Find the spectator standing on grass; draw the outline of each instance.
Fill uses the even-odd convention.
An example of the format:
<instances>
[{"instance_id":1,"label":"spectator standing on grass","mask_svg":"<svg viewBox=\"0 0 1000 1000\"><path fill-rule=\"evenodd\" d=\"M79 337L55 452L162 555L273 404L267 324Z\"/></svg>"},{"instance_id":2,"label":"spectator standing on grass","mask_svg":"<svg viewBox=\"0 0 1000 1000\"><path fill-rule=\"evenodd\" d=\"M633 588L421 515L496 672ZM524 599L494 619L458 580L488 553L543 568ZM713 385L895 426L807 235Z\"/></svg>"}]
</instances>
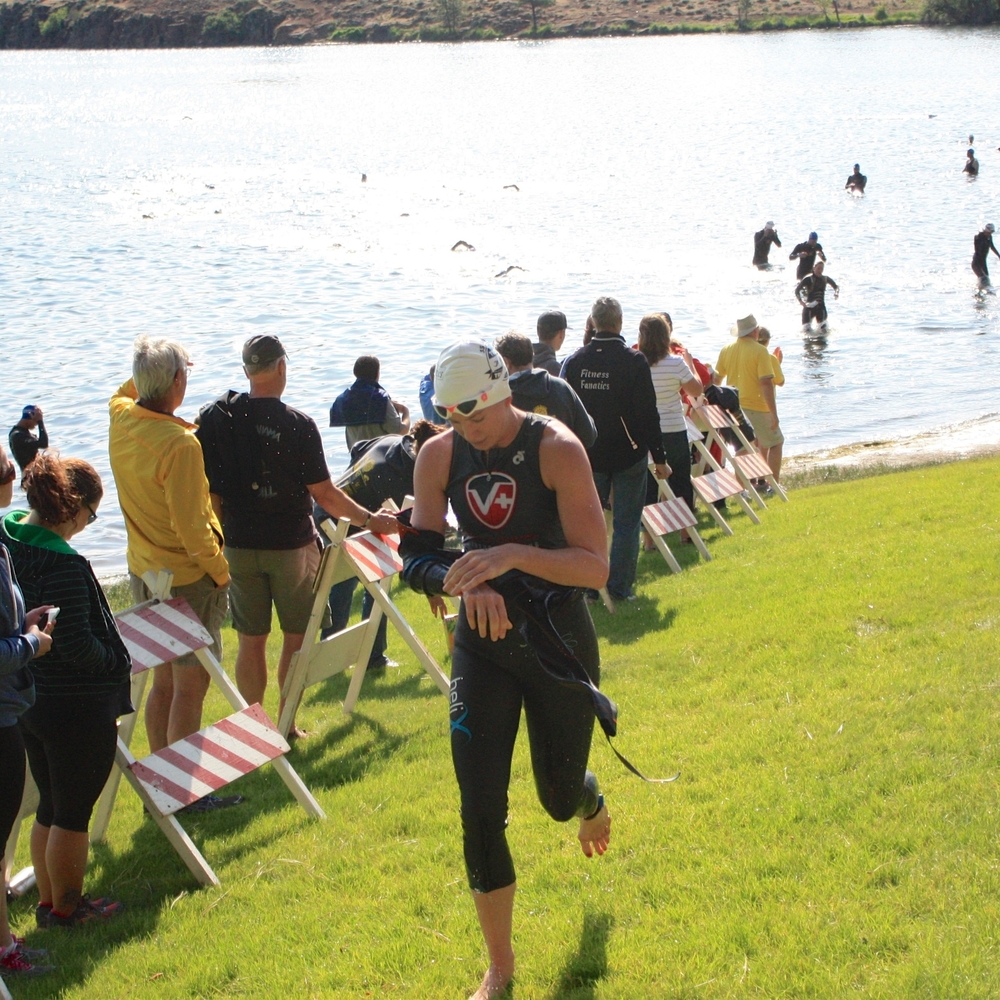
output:
<instances>
[{"instance_id":1,"label":"spectator standing on grass","mask_svg":"<svg viewBox=\"0 0 1000 1000\"><path fill-rule=\"evenodd\" d=\"M553 376L559 376L561 366L556 357L556 352L560 350L565 340L568 320L563 312L556 310L549 310L539 315L536 326L538 342L533 345L533 367L543 369Z\"/></svg>"},{"instance_id":2,"label":"spectator standing on grass","mask_svg":"<svg viewBox=\"0 0 1000 1000\"><path fill-rule=\"evenodd\" d=\"M18 721L40 800L29 842L39 896L35 919L39 927L73 927L114 917L123 907L108 899L91 900L82 893L89 849L88 832L92 811L114 764L117 741L117 718L133 711L130 700L131 660L106 599L88 561L69 545L71 539L96 520L104 489L95 469L84 461L45 454L36 458L22 478L31 512L12 511L3 518L0 540L8 550L28 607L54 606L61 609L48 654L34 663L35 702Z\"/></svg>"},{"instance_id":3,"label":"spectator standing on grass","mask_svg":"<svg viewBox=\"0 0 1000 1000\"><path fill-rule=\"evenodd\" d=\"M695 507L691 480L691 446L688 438L681 392L692 398L701 396L703 384L694 372L694 362L688 352L678 355L670 353L672 326L668 313L655 313L644 316L639 325L639 349L649 363L659 417L659 426L666 462L671 470L668 483L675 496L682 497L693 512ZM651 499L647 494L647 503L656 502L657 495L655 491Z\"/></svg>"},{"instance_id":4,"label":"spectator standing on grass","mask_svg":"<svg viewBox=\"0 0 1000 1000\"><path fill-rule=\"evenodd\" d=\"M17 583L9 553L0 542L0 872L7 871L3 852L21 807L25 775L25 749L18 719L34 702L35 694L33 677L29 665L33 660L46 654L51 647L53 624L39 628L48 609L44 606L26 612L23 596ZM11 933L8 919L6 891L0 894L0 975L36 976L52 970L52 966L41 964L47 956L46 951L26 948L24 941ZM0 508L10 505L16 471L0 445Z\"/></svg>"},{"instance_id":5,"label":"spectator standing on grass","mask_svg":"<svg viewBox=\"0 0 1000 1000\"><path fill-rule=\"evenodd\" d=\"M648 456L652 455L658 477L666 479L670 473L664 456L656 398L648 363L640 352L627 347L622 336L622 309L617 300L609 297L597 298L591 310L594 332L591 342L573 353L563 364L562 375L575 390L597 426L597 441L587 450L601 503L608 505L613 490L613 532L607 593L619 600L631 599L637 564L641 515L645 500Z\"/></svg>"},{"instance_id":6,"label":"spectator standing on grass","mask_svg":"<svg viewBox=\"0 0 1000 1000\"><path fill-rule=\"evenodd\" d=\"M400 508L406 497L413 494L413 476L416 457L425 442L445 430L443 426L420 419L407 435L390 435L356 444L351 453L352 464L338 480L336 486L355 502L368 509L378 509L389 499ZM326 638L345 628L350 618L351 606L358 579L353 577L331 586L329 601L332 624L322 630L322 637ZM367 667L368 671L383 671L385 667L399 665L386 658L388 618L382 616ZM368 620L375 602L366 587L362 603L362 620ZM331 517L318 503L314 509L317 526ZM351 528L351 534L361 529Z\"/></svg>"},{"instance_id":7,"label":"spectator standing on grass","mask_svg":"<svg viewBox=\"0 0 1000 1000\"><path fill-rule=\"evenodd\" d=\"M152 596L142 579L144 573L166 570L173 574L172 594L186 600L212 637L211 653L222 660L221 628L228 610L229 568L223 552L222 528L211 506L201 447L195 435L196 427L174 414L185 399L190 358L185 348L174 341L141 336L133 343L132 376L110 399L109 456L127 532L127 559L132 597L138 603ZM211 678L192 653L154 668L152 688L146 701L145 720L150 749L156 751L201 729L203 703ZM239 799L208 796L189 807L192 812L234 803Z\"/></svg>"},{"instance_id":8,"label":"spectator standing on grass","mask_svg":"<svg viewBox=\"0 0 1000 1000\"><path fill-rule=\"evenodd\" d=\"M244 372L250 384L250 393L228 392L201 410L198 433L214 509L221 515L226 542L225 552L232 576L231 593L232 618L239 642L235 669L238 688L249 703L263 703L268 677L266 649L274 607L284 637L276 675L280 692L293 654L300 648L312 609L312 588L320 557L320 547L312 516L313 501L334 516L348 516L354 524L384 534L397 530L395 518L365 509L345 495L330 479L319 430L313 419L281 401L287 380L287 354L276 336L258 335L245 342L242 353ZM293 725L291 733L302 735Z\"/></svg>"},{"instance_id":9,"label":"spectator standing on grass","mask_svg":"<svg viewBox=\"0 0 1000 1000\"><path fill-rule=\"evenodd\" d=\"M497 339L495 347L507 366L514 407L525 411L554 417L570 428L586 448L592 447L597 435L596 426L574 390L567 382L543 369L533 367L532 344L528 338L514 331Z\"/></svg>"},{"instance_id":10,"label":"spectator standing on grass","mask_svg":"<svg viewBox=\"0 0 1000 1000\"><path fill-rule=\"evenodd\" d=\"M348 450L352 449L357 442L376 438L388 434L405 434L410 428L409 410L406 406L393 400L379 383L380 363L378 358L371 356L361 356L356 361L354 367L355 382L337 397L330 409L330 427L344 426Z\"/></svg>"},{"instance_id":11,"label":"spectator standing on grass","mask_svg":"<svg viewBox=\"0 0 1000 1000\"><path fill-rule=\"evenodd\" d=\"M739 320L730 333L737 339L721 350L713 378L714 383L719 386L725 378L728 384L739 391L740 405L753 428L759 450L777 480L780 474L784 436L779 426L775 396L775 376L772 357L758 341L759 327L755 318L750 315Z\"/></svg>"},{"instance_id":12,"label":"spectator standing on grass","mask_svg":"<svg viewBox=\"0 0 1000 1000\"><path fill-rule=\"evenodd\" d=\"M24 407L21 420L11 428L8 439L12 455L22 470L27 468L40 451L48 447L49 442L41 408L30 404Z\"/></svg>"}]
</instances>

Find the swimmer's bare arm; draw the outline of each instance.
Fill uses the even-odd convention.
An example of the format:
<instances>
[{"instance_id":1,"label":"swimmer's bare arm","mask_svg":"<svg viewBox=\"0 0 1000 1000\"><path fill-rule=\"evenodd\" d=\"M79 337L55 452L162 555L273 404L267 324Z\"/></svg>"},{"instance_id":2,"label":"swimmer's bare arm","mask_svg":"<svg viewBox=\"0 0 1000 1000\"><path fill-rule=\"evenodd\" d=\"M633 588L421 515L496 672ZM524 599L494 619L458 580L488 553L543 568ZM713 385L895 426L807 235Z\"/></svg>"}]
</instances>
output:
<instances>
[{"instance_id":1,"label":"swimmer's bare arm","mask_svg":"<svg viewBox=\"0 0 1000 1000\"><path fill-rule=\"evenodd\" d=\"M454 564L445 580L445 587L450 591L478 586L514 568L561 585L598 589L604 586L608 575L606 528L589 461L581 443L564 425L554 421L545 429L539 450L540 469L543 483L555 492L560 520L568 545L561 549L547 549L521 544L507 544L468 553Z\"/></svg>"}]
</instances>

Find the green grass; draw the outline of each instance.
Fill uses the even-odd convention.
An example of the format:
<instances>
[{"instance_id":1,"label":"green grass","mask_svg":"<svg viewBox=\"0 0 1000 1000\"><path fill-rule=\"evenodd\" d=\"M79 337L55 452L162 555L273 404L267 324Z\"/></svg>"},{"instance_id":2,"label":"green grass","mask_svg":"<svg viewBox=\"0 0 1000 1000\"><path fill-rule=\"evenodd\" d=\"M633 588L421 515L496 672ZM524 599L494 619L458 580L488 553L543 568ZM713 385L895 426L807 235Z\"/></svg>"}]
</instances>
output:
<instances>
[{"instance_id":1,"label":"green grass","mask_svg":"<svg viewBox=\"0 0 1000 1000\"><path fill-rule=\"evenodd\" d=\"M520 878L515 923L516 1000L644 998L989 998L1000 992L998 798L997 542L1000 462L994 458L796 490L789 504L772 503L759 528L734 516L735 538L705 529L714 558L705 565L685 546L686 572L672 578L656 553L641 557L638 601L594 616L602 642L605 688L621 707L619 748L649 774L682 773L672 786L646 785L626 773L599 741L592 754L614 817L612 848L602 860L585 861L571 830L548 821L535 800L524 739L518 743L511 786L509 835ZM14 984L17 998L354 997L461 998L482 974L484 957L462 866L456 791L449 761L445 700L414 665L398 638L389 650L404 666L366 684L352 719L340 712L347 679L338 677L308 696L300 721L318 734L294 747L291 758L330 816L325 823L309 822L268 768L240 781L246 805L184 822L223 881L221 889L200 890L125 788L107 845L96 850L87 888L125 900L129 911L112 924L73 933L31 931L32 898L12 908L15 928L50 948L61 970L44 980ZM412 594L399 604L438 656L444 635ZM208 716L226 714L214 694Z\"/></svg>"}]
</instances>

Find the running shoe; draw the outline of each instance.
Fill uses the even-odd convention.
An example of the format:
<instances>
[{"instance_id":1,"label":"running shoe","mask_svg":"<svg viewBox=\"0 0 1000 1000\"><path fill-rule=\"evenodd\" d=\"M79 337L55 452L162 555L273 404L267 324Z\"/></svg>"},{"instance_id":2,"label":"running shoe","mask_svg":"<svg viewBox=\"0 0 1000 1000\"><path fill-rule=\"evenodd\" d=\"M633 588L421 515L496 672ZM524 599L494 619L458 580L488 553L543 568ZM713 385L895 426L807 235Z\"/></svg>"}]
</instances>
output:
<instances>
[{"instance_id":1,"label":"running shoe","mask_svg":"<svg viewBox=\"0 0 1000 1000\"><path fill-rule=\"evenodd\" d=\"M30 962L34 963L42 961L48 958L48 951L44 949L29 948L26 944L25 939L16 935L12 934L12 939L19 947L20 954Z\"/></svg>"},{"instance_id":2,"label":"running shoe","mask_svg":"<svg viewBox=\"0 0 1000 1000\"><path fill-rule=\"evenodd\" d=\"M49 925L49 919L52 908L50 904L40 904L36 906L35 914L36 920L36 926L40 929L46 929Z\"/></svg>"},{"instance_id":3,"label":"running shoe","mask_svg":"<svg viewBox=\"0 0 1000 1000\"><path fill-rule=\"evenodd\" d=\"M73 927L87 923L108 920L118 915L124 908L122 903L105 899L99 904L84 894L73 913L67 916L60 915L53 911L49 913L48 927Z\"/></svg>"},{"instance_id":4,"label":"running shoe","mask_svg":"<svg viewBox=\"0 0 1000 1000\"><path fill-rule=\"evenodd\" d=\"M237 805L244 801L244 797L240 795L221 797L214 795L206 795L180 810L181 814L191 814L208 812Z\"/></svg>"},{"instance_id":5,"label":"running shoe","mask_svg":"<svg viewBox=\"0 0 1000 1000\"><path fill-rule=\"evenodd\" d=\"M14 945L8 951L0 953L0 973L4 976L16 975L30 977L41 975L53 971L56 966L36 964L28 960L19 942L15 939Z\"/></svg>"}]
</instances>

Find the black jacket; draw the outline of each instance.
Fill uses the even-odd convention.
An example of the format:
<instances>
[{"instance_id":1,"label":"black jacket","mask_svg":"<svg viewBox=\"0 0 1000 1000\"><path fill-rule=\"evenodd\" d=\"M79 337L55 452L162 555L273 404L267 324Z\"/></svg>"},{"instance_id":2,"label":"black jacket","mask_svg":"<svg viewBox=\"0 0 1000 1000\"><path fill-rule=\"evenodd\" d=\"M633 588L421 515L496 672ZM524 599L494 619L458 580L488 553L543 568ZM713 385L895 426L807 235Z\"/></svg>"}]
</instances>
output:
<instances>
[{"instance_id":1,"label":"black jacket","mask_svg":"<svg viewBox=\"0 0 1000 1000\"><path fill-rule=\"evenodd\" d=\"M620 471L646 459L649 452L657 464L665 461L655 394L648 362L640 352L627 347L619 335L599 334L588 344L571 355L563 364L562 377L574 388L597 427L597 441L588 451L594 472L609 473Z\"/></svg>"},{"instance_id":2,"label":"black jacket","mask_svg":"<svg viewBox=\"0 0 1000 1000\"><path fill-rule=\"evenodd\" d=\"M9 551L28 608L48 604L58 605L61 609L49 654L32 662L32 669L38 694L65 696L104 693L120 702L123 714L128 711L131 659L104 594L87 560L79 554L52 550L17 540L8 534L6 522L0 530L0 539Z\"/></svg>"},{"instance_id":3,"label":"black jacket","mask_svg":"<svg viewBox=\"0 0 1000 1000\"><path fill-rule=\"evenodd\" d=\"M545 370L538 368L530 371L518 372L511 376L509 383L511 389L513 405L522 410L555 417L572 430L587 449L592 447L597 437L597 430L593 420L572 387L562 379L551 375Z\"/></svg>"}]
</instances>

